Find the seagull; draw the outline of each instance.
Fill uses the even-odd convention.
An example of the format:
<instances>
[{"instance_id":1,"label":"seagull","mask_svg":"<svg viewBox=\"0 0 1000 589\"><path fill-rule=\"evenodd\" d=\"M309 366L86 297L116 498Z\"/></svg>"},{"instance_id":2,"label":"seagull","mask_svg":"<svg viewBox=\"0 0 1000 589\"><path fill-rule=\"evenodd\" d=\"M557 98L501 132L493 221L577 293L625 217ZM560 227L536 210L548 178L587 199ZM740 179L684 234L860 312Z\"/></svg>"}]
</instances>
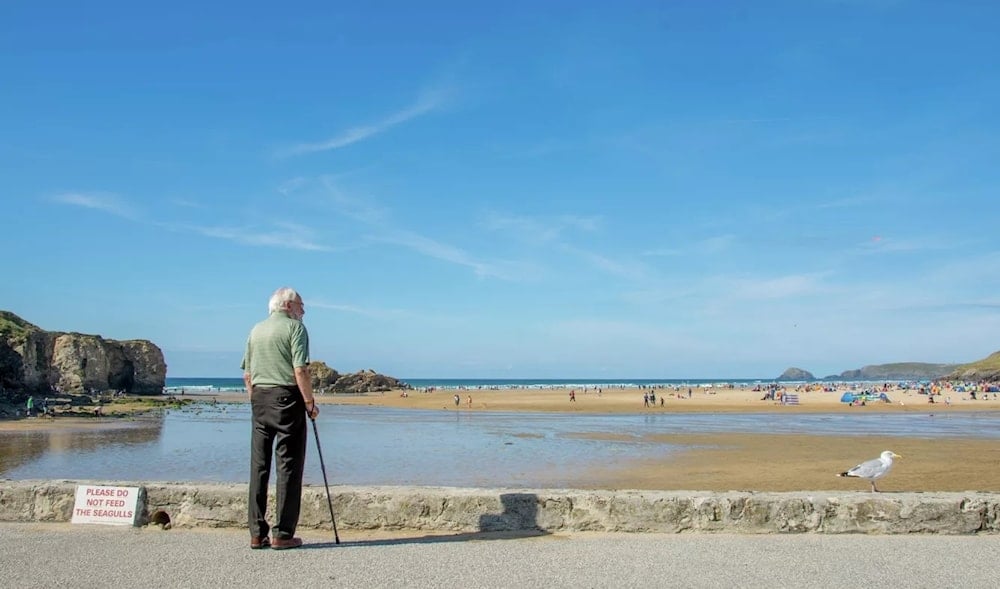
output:
<instances>
[{"instance_id":1,"label":"seagull","mask_svg":"<svg viewBox=\"0 0 1000 589\"><path fill-rule=\"evenodd\" d=\"M841 477L849 477L862 478L868 480L871 484L872 488L872 492L879 492L876 486L875 481L889 473L893 465L893 458L901 458L903 457L887 450L881 453L879 458L864 462L844 472L837 474Z\"/></svg>"}]
</instances>

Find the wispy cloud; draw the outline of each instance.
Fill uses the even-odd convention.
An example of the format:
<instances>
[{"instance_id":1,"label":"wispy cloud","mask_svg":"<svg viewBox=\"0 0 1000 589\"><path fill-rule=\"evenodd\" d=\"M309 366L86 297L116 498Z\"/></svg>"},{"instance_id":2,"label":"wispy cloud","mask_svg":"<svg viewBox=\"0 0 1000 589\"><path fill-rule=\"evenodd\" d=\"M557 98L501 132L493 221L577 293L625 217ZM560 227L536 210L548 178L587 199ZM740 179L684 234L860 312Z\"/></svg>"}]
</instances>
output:
<instances>
[{"instance_id":1,"label":"wispy cloud","mask_svg":"<svg viewBox=\"0 0 1000 589\"><path fill-rule=\"evenodd\" d=\"M399 111L390 114L374 123L352 127L338 135L324 141L314 142L302 142L277 151L275 155L279 157L289 157L343 148L383 133L399 125L439 109L445 105L449 96L449 92L440 89L424 93L411 105Z\"/></svg>"},{"instance_id":2,"label":"wispy cloud","mask_svg":"<svg viewBox=\"0 0 1000 589\"><path fill-rule=\"evenodd\" d=\"M566 140L559 140L547 139L522 148L502 152L497 155L511 159L533 159L546 157L551 155L584 149L586 146L578 142L573 142Z\"/></svg>"},{"instance_id":3,"label":"wispy cloud","mask_svg":"<svg viewBox=\"0 0 1000 589\"><path fill-rule=\"evenodd\" d=\"M636 260L612 258L606 255L564 244L559 247L564 251L582 258L594 267L604 272L618 277L636 281L646 279L650 274L649 268L644 264Z\"/></svg>"},{"instance_id":4,"label":"wispy cloud","mask_svg":"<svg viewBox=\"0 0 1000 589\"><path fill-rule=\"evenodd\" d=\"M946 303L908 306L901 306L893 310L903 314L907 314L915 312L958 312L969 311L974 312L978 311L988 313L993 317L1000 309L1000 301L972 301L968 302Z\"/></svg>"},{"instance_id":5,"label":"wispy cloud","mask_svg":"<svg viewBox=\"0 0 1000 589\"><path fill-rule=\"evenodd\" d=\"M732 248L733 244L737 241L737 236L730 234L726 234L707 238L693 242L687 243L682 247L662 247L643 251L641 255L652 257L672 257L688 255L714 255L723 253Z\"/></svg>"},{"instance_id":6,"label":"wispy cloud","mask_svg":"<svg viewBox=\"0 0 1000 589\"><path fill-rule=\"evenodd\" d=\"M335 176L325 176L320 179L326 189L331 201L336 207L339 213L372 226L382 226L389 217L389 210L377 204L371 200L351 195L340 189L334 181Z\"/></svg>"},{"instance_id":7,"label":"wispy cloud","mask_svg":"<svg viewBox=\"0 0 1000 589\"><path fill-rule=\"evenodd\" d=\"M570 229L576 229L591 232L599 230L603 226L603 221L600 217L592 216L560 215L556 218L557 222L565 228Z\"/></svg>"},{"instance_id":8,"label":"wispy cloud","mask_svg":"<svg viewBox=\"0 0 1000 589\"><path fill-rule=\"evenodd\" d=\"M536 264L513 261L485 261L480 259L463 249L428 237L415 232L399 228L391 222L391 211L373 199L350 194L335 183L336 176L323 176L321 181L329 196L329 201L334 205L336 212L368 226L372 232L365 238L370 242L388 244L401 247L431 258L469 268L479 277L490 277L513 281L518 281L531 279L539 274Z\"/></svg>"},{"instance_id":9,"label":"wispy cloud","mask_svg":"<svg viewBox=\"0 0 1000 589\"><path fill-rule=\"evenodd\" d=\"M596 338L600 339L625 340L648 342L663 342L667 329L646 323L607 319L583 318L575 318L550 322L547 327L550 332L568 336L571 340L584 341L592 341Z\"/></svg>"},{"instance_id":10,"label":"wispy cloud","mask_svg":"<svg viewBox=\"0 0 1000 589\"><path fill-rule=\"evenodd\" d=\"M573 236L578 233L593 233L599 231L604 222L600 217L572 215L562 215L551 217L532 217L491 213L482 224L490 230L508 234L520 241L537 246L542 245L553 247L582 259L597 269L612 275L633 280L641 280L649 275L649 267L637 260L619 259L573 245L571 241Z\"/></svg>"},{"instance_id":11,"label":"wispy cloud","mask_svg":"<svg viewBox=\"0 0 1000 589\"><path fill-rule=\"evenodd\" d=\"M276 190L284 196L288 196L296 192L308 183L308 179L301 177L295 177L281 183Z\"/></svg>"},{"instance_id":12,"label":"wispy cloud","mask_svg":"<svg viewBox=\"0 0 1000 589\"><path fill-rule=\"evenodd\" d=\"M285 223L265 230L255 227L201 226L193 225L184 226L180 228L209 237L230 241L244 245L261 246L270 246L288 249L311 251L332 251L333 248L317 243L312 236L312 231L305 227L298 225Z\"/></svg>"},{"instance_id":13,"label":"wispy cloud","mask_svg":"<svg viewBox=\"0 0 1000 589\"><path fill-rule=\"evenodd\" d=\"M823 209L830 209L851 208L867 206L873 202L873 199L869 196L853 196L817 203L816 208Z\"/></svg>"},{"instance_id":14,"label":"wispy cloud","mask_svg":"<svg viewBox=\"0 0 1000 589\"><path fill-rule=\"evenodd\" d=\"M307 303L308 307L324 309L363 316L382 320L403 317L411 314L406 311L395 309L384 309L371 307L346 304L332 303L310 299Z\"/></svg>"},{"instance_id":15,"label":"wispy cloud","mask_svg":"<svg viewBox=\"0 0 1000 589\"><path fill-rule=\"evenodd\" d=\"M679 256L684 254L684 250L680 248L661 247L659 248L643 251L640 255L652 257L672 257Z\"/></svg>"},{"instance_id":16,"label":"wispy cloud","mask_svg":"<svg viewBox=\"0 0 1000 589\"><path fill-rule=\"evenodd\" d=\"M297 223L279 222L266 226L252 225L238 226L208 225L155 221L149 218L144 218L122 198L110 193L92 193L72 192L52 196L51 201L96 210L141 223L149 226L172 231L191 233L251 246L267 246L306 251L343 251L354 248L334 248L320 242L311 228ZM203 205L194 201L174 199L170 202L177 206L192 209L205 209Z\"/></svg>"},{"instance_id":17,"label":"wispy cloud","mask_svg":"<svg viewBox=\"0 0 1000 589\"><path fill-rule=\"evenodd\" d=\"M712 255L722 253L730 249L737 240L735 235L728 234L707 238L695 243L694 248L696 252L707 255Z\"/></svg>"},{"instance_id":18,"label":"wispy cloud","mask_svg":"<svg viewBox=\"0 0 1000 589\"><path fill-rule=\"evenodd\" d=\"M531 217L498 213L493 212L487 215L481 224L488 230L505 233L520 241L531 243L550 243L558 240L568 231L595 232L602 226L602 219L598 217L590 217L571 215L562 215L549 218L535 218Z\"/></svg>"},{"instance_id":19,"label":"wispy cloud","mask_svg":"<svg viewBox=\"0 0 1000 589\"><path fill-rule=\"evenodd\" d=\"M659 322L622 320L583 317L551 322L540 326L541 337L547 341L552 352L545 356L550 359L571 358L575 361L583 357L592 370L611 371L613 376L620 376L622 370L634 369L639 365L652 363L656 366L675 365L680 369L694 359L710 352L703 343L699 334L677 325ZM595 342L642 342L641 346L635 347L615 345L609 346L595 345Z\"/></svg>"},{"instance_id":20,"label":"wispy cloud","mask_svg":"<svg viewBox=\"0 0 1000 589\"><path fill-rule=\"evenodd\" d=\"M859 253L866 254L899 253L905 253L946 250L967 245L968 241L964 239L952 241L933 235L920 235L916 237L901 237L874 235L867 240L859 244L856 249Z\"/></svg>"},{"instance_id":21,"label":"wispy cloud","mask_svg":"<svg viewBox=\"0 0 1000 589\"><path fill-rule=\"evenodd\" d=\"M980 248L970 249L964 255L936 265L920 278L924 283L937 285L937 291L946 286L952 286L964 294L963 298L974 295L972 293L987 292L992 293L1000 290L1000 251L980 251Z\"/></svg>"},{"instance_id":22,"label":"wispy cloud","mask_svg":"<svg viewBox=\"0 0 1000 589\"><path fill-rule=\"evenodd\" d=\"M136 220L138 216L135 210L122 199L113 193L96 192L92 193L72 192L55 195L51 198L55 202L101 211L130 220Z\"/></svg>"},{"instance_id":23,"label":"wispy cloud","mask_svg":"<svg viewBox=\"0 0 1000 589\"><path fill-rule=\"evenodd\" d=\"M731 292L734 296L745 299L784 299L819 293L823 291L822 280L826 273L812 273L765 278L745 279L732 279L728 281L732 286Z\"/></svg>"},{"instance_id":24,"label":"wispy cloud","mask_svg":"<svg viewBox=\"0 0 1000 589\"><path fill-rule=\"evenodd\" d=\"M476 259L464 250L409 231L396 231L371 238L375 241L398 245L435 259L471 268L478 277L493 277L508 280L520 280L521 276L517 270L520 265L513 263L501 263L487 262Z\"/></svg>"},{"instance_id":25,"label":"wispy cloud","mask_svg":"<svg viewBox=\"0 0 1000 589\"><path fill-rule=\"evenodd\" d=\"M172 199L170 202L176 206L184 208L193 209L203 209L206 207L201 203L186 199Z\"/></svg>"},{"instance_id":26,"label":"wispy cloud","mask_svg":"<svg viewBox=\"0 0 1000 589\"><path fill-rule=\"evenodd\" d=\"M700 287L700 285L689 283L679 283L671 281L656 283L639 290L628 290L621 292L619 296L624 302L637 305L661 305L666 302L679 301L686 299L704 300L705 293L712 291Z\"/></svg>"},{"instance_id":27,"label":"wispy cloud","mask_svg":"<svg viewBox=\"0 0 1000 589\"><path fill-rule=\"evenodd\" d=\"M177 312L192 313L197 313L208 312L215 313L225 311L257 308L261 306L260 304L243 303L209 304L192 304L173 302L171 304Z\"/></svg>"}]
</instances>

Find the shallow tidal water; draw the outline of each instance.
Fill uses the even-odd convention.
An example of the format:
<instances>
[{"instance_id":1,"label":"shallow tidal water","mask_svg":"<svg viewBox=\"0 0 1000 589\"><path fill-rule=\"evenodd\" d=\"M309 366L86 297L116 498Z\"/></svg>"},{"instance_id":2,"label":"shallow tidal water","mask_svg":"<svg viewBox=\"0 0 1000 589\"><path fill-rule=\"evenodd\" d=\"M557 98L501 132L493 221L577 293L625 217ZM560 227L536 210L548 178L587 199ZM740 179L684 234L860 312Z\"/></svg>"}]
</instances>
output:
<instances>
[{"instance_id":1,"label":"shallow tidal water","mask_svg":"<svg viewBox=\"0 0 1000 589\"><path fill-rule=\"evenodd\" d=\"M909 413L825 414L760 413L746 414L566 414L404 410L373 407L325 405L317 423L330 484L371 485L419 485L551 488L580 486L589 467L631 460L664 457L687 450L687 446L649 441L645 435L677 433L753 433L981 438L1000 439L1000 412L928 414ZM250 422L249 405L203 403L136 420L128 426L105 430L0 432L0 478L157 482L244 482L248 479ZM305 477L307 484L323 484L311 424Z\"/></svg>"}]
</instances>

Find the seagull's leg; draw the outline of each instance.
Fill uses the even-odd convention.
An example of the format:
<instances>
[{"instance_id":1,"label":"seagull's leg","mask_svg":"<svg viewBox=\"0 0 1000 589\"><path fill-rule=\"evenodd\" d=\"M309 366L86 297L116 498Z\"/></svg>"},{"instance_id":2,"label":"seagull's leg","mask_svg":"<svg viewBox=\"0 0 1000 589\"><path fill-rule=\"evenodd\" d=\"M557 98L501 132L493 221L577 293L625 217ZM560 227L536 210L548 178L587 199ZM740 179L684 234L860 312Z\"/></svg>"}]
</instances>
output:
<instances>
[{"instance_id":1,"label":"seagull's leg","mask_svg":"<svg viewBox=\"0 0 1000 589\"><path fill-rule=\"evenodd\" d=\"M880 492L877 488L874 480L871 481L872 491L874 493L876 493Z\"/></svg>"}]
</instances>

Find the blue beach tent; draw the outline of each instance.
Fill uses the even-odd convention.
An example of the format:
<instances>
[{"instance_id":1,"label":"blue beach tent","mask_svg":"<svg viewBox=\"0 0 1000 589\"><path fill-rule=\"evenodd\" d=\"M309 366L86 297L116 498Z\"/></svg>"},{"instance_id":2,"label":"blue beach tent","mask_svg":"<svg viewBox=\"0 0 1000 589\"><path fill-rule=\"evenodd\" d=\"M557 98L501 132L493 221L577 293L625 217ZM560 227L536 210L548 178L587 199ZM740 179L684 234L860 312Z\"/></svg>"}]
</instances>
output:
<instances>
[{"instance_id":1,"label":"blue beach tent","mask_svg":"<svg viewBox=\"0 0 1000 589\"><path fill-rule=\"evenodd\" d=\"M891 403L891 400L885 392L877 393L859 393L845 392L842 396L840 400L843 403L852 403L857 400L868 402L881 401Z\"/></svg>"}]
</instances>

